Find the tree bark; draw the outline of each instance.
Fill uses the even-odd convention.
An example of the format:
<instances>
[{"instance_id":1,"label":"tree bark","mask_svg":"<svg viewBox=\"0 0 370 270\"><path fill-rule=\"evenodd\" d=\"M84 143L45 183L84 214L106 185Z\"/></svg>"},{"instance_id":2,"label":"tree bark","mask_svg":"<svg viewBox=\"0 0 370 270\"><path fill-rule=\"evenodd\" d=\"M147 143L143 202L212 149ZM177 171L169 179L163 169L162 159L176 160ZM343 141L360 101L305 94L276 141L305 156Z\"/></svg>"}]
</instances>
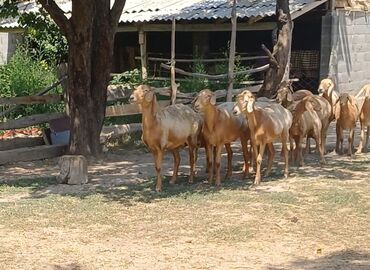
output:
<instances>
[{"instance_id":1,"label":"tree bark","mask_svg":"<svg viewBox=\"0 0 370 270\"><path fill-rule=\"evenodd\" d=\"M69 47L68 66L68 86L67 90L70 118L71 135L69 147L69 153L74 155L97 156L101 153L100 139L100 135L105 115L105 110L107 95L107 88L112 61L114 36L118 22L126 0L116 0L110 9L110 0L72 0L72 14L71 19L67 19L54 0L38 0L58 25L67 39Z\"/></svg>"},{"instance_id":2,"label":"tree bark","mask_svg":"<svg viewBox=\"0 0 370 270\"><path fill-rule=\"evenodd\" d=\"M276 6L277 26L277 41L274 46L272 54L276 60L278 65L275 63L271 63L275 60L270 58L270 66L265 75L264 81L262 86L258 93L258 96L265 96L270 98L275 95L277 89L283 78L289 58L289 53L291 45L291 34L292 24L288 0L277 0Z\"/></svg>"}]
</instances>

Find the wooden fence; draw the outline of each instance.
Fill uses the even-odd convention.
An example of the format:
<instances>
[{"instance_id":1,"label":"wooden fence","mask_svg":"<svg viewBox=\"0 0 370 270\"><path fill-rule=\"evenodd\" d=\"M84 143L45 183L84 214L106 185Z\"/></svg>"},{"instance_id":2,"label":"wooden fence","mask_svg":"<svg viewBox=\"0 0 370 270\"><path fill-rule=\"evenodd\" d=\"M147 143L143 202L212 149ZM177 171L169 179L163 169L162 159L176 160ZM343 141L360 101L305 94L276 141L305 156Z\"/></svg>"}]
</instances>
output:
<instances>
[{"instance_id":1,"label":"wooden fence","mask_svg":"<svg viewBox=\"0 0 370 270\"><path fill-rule=\"evenodd\" d=\"M0 165L14 162L36 160L62 156L67 150L67 145L51 145L44 133L42 137L30 137L20 138L0 139ZM50 90L55 88L63 82L66 78L64 76L61 80L33 96L4 98L0 98L0 106L10 106L10 108L0 113L1 118L24 105L37 104L47 104L60 102L64 101L63 95L47 94ZM37 114L16 119L11 119L5 122L0 122L0 131L19 129L42 124L65 117L66 113L61 112ZM104 126L101 135L101 143L105 143L109 139L116 138L126 133L141 131L141 123L130 123L132 124ZM114 104L106 106L106 117L117 117L141 114L137 104ZM110 104L118 101L122 101L129 98L132 91L122 86L109 86L107 90L108 100ZM188 93L183 93L177 90L176 99L176 103L188 104L193 100L197 93L196 92ZM170 98L171 94L171 88L166 87L164 88L156 88L155 91L159 96ZM215 91L217 98L221 98L226 97L227 89ZM161 108L170 105L170 100L160 100L158 103ZM247 87L253 91L258 91L260 85ZM244 89L235 89L233 92L234 95L239 93Z\"/></svg>"}]
</instances>

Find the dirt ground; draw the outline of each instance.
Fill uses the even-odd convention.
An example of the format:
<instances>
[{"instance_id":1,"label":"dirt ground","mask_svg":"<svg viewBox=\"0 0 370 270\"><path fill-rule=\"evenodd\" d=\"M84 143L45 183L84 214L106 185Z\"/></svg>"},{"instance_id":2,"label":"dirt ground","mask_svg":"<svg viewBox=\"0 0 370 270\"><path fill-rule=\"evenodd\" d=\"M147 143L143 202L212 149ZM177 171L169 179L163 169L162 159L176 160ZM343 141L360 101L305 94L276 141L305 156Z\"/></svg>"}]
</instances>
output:
<instances>
[{"instance_id":1,"label":"dirt ground","mask_svg":"<svg viewBox=\"0 0 370 270\"><path fill-rule=\"evenodd\" d=\"M104 159L91 165L89 169L90 183L80 186L57 185L55 177L58 172L57 160L19 163L0 167L0 269L269 269L370 269L370 154L362 154L355 157L339 156L331 152L325 156L329 164L320 166L316 154L307 155L305 167L298 168L291 166L290 177L284 180L281 159L277 154L272 176L264 179L260 186L252 187L253 174L244 180L241 175L242 161L240 147L237 142L234 146L234 173L232 178L224 182L221 188L212 187L202 182L206 176L204 172L204 150L200 151L195 184L190 185L186 182L189 168L186 151L183 151L179 179L177 186L169 186L168 181L172 171L172 155L166 155L164 162L164 192L157 194L154 190L155 173L152 156L144 149L115 149L109 152ZM334 138L333 128L328 135L328 149L333 150ZM222 169L224 173L225 160L224 156Z\"/></svg>"}]
</instances>

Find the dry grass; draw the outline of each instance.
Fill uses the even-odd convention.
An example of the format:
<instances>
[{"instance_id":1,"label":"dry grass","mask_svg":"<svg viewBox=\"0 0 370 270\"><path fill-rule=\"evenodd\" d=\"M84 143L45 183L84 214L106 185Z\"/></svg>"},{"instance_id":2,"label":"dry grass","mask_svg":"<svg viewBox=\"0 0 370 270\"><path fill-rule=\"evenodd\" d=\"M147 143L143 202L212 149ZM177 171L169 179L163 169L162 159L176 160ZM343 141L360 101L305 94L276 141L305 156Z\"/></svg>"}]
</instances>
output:
<instances>
[{"instance_id":1,"label":"dry grass","mask_svg":"<svg viewBox=\"0 0 370 270\"><path fill-rule=\"evenodd\" d=\"M284 180L279 166L274 168L274 175L257 187L250 187L251 179L247 182L236 175L219 189L201 183L202 174L193 185L187 185L185 177L180 177L180 184L173 187L165 185L163 194L153 193L153 171L137 175L127 172L129 179L121 179L115 162L94 165L92 169L94 177L90 184L80 187L57 185L54 176L23 178L10 167L2 169L0 184L0 269L271 269L370 269L370 181L369 177L370 165L369 155L361 155L354 159L328 155L329 164L323 167L317 166L316 156L307 162L307 167L292 170L290 179ZM125 154L125 160L137 158L137 151L130 155ZM139 160L151 159L150 155L142 152ZM103 167L112 178L106 177Z\"/></svg>"}]
</instances>

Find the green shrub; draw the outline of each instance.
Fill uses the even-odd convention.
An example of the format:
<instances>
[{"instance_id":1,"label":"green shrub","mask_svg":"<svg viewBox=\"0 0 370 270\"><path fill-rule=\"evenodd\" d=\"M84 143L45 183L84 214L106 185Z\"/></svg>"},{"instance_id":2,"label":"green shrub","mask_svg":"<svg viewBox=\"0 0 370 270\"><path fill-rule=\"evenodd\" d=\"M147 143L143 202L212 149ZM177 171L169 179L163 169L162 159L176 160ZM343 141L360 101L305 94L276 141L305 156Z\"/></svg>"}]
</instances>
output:
<instances>
[{"instance_id":1,"label":"green shrub","mask_svg":"<svg viewBox=\"0 0 370 270\"><path fill-rule=\"evenodd\" d=\"M54 83L57 79L55 72L55 66L50 65L46 61L31 55L26 46L19 45L8 64L0 66L0 82L1 96L6 97L26 96L33 95ZM18 118L23 116L54 111L59 111L63 110L63 104L52 104L48 105L41 104L39 105L25 105L16 111L7 116L7 118ZM57 88L54 92L61 93L61 88Z\"/></svg>"}]
</instances>

